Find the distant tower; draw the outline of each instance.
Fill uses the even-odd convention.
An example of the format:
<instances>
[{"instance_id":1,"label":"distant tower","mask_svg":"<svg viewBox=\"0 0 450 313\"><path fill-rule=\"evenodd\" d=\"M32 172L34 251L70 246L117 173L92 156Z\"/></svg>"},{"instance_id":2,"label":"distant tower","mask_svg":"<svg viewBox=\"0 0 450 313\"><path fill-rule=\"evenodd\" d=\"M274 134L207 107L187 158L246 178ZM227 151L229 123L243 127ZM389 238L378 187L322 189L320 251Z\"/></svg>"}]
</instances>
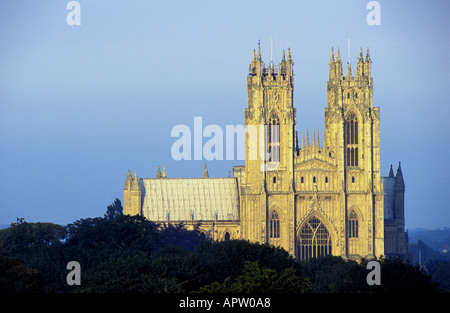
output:
<instances>
[{"instance_id":1,"label":"distant tower","mask_svg":"<svg viewBox=\"0 0 450 313\"><path fill-rule=\"evenodd\" d=\"M134 178L133 178L129 169L124 188L124 214L129 215L141 215L141 195L142 197L140 182L135 170Z\"/></svg>"},{"instance_id":2,"label":"distant tower","mask_svg":"<svg viewBox=\"0 0 450 313\"><path fill-rule=\"evenodd\" d=\"M400 161L399 163L395 177L391 166L388 177L384 177L382 178L385 196L384 202L385 220L385 254L404 258L407 257L408 251L408 235L405 229L404 200L405 186Z\"/></svg>"}]
</instances>

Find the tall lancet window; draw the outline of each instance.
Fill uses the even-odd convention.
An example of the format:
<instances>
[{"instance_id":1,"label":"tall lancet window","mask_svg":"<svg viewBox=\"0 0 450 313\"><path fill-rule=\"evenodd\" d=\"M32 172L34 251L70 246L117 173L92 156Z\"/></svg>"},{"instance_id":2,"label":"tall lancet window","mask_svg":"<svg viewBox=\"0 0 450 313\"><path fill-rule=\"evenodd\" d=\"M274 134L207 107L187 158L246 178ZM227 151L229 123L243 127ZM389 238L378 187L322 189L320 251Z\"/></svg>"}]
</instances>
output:
<instances>
[{"instance_id":1,"label":"tall lancet window","mask_svg":"<svg viewBox=\"0 0 450 313\"><path fill-rule=\"evenodd\" d=\"M278 118L274 117L272 117L269 121L268 138L267 147L268 145L269 158L269 162L279 162L280 160L280 126Z\"/></svg>"},{"instance_id":2,"label":"tall lancet window","mask_svg":"<svg viewBox=\"0 0 450 313\"><path fill-rule=\"evenodd\" d=\"M269 231L270 238L280 238L280 221L278 215L279 214L275 211L272 211L270 218L270 223L269 228L270 226L270 233Z\"/></svg>"},{"instance_id":3,"label":"tall lancet window","mask_svg":"<svg viewBox=\"0 0 450 313\"><path fill-rule=\"evenodd\" d=\"M349 238L355 238L359 237L358 232L358 219L356 214L354 210L352 210L349 217L348 222L348 228Z\"/></svg>"},{"instance_id":4,"label":"tall lancet window","mask_svg":"<svg viewBox=\"0 0 450 313\"><path fill-rule=\"evenodd\" d=\"M346 162L347 166L358 166L358 161L359 157L358 150L358 120L356 114L353 112L347 116L345 126L345 130L346 152Z\"/></svg>"}]
</instances>

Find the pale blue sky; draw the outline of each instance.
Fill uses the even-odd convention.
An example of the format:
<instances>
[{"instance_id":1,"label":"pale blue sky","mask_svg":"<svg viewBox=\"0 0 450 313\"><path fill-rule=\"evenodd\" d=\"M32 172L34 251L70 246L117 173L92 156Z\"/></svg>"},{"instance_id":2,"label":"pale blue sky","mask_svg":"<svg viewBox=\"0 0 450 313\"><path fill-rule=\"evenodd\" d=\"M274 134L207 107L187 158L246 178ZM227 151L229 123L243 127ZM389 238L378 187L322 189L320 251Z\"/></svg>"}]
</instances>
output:
<instances>
[{"instance_id":1,"label":"pale blue sky","mask_svg":"<svg viewBox=\"0 0 450 313\"><path fill-rule=\"evenodd\" d=\"M422 227L431 228L450 226L449 167L447 163L449 125L450 5L448 1L381 1L381 26L369 26L366 22L368 0L300 1L136 1L79 0L81 7L81 26L69 26L66 22L68 1L0 1L0 224L9 224L21 216L32 222L44 221L65 224L81 218L103 216L107 206L117 197L122 200L122 190L128 169L137 170L139 177L155 177L157 166L165 163L168 177L202 177L204 161L174 161L171 157L171 128L178 124L193 126L194 116L201 116L204 124L244 124L244 110L247 104L246 77L253 50L260 39L263 57L267 64L270 59L270 37L274 42L274 61L280 61L282 49L290 47L294 62L295 80L294 104L297 109L297 130L317 128L323 135L330 48L340 46L342 59L347 59L347 38L351 40L351 61L354 66L360 48L370 47L374 85L374 105L381 109L381 165L384 176L388 174L390 164L396 165L401 161L406 187L406 228ZM229 169L243 161L212 161L207 164L211 177L227 177Z\"/></svg>"}]
</instances>

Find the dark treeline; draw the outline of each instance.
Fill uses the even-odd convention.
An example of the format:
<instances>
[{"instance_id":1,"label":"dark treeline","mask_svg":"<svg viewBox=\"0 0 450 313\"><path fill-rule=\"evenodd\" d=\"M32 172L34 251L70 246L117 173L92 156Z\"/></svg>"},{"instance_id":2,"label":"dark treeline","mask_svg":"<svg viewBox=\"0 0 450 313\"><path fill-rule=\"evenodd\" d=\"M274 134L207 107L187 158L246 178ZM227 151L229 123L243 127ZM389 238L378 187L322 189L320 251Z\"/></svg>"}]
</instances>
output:
<instances>
[{"instance_id":1,"label":"dark treeline","mask_svg":"<svg viewBox=\"0 0 450 313\"><path fill-rule=\"evenodd\" d=\"M334 293L383 292L439 292L438 284L418 267L397 259L381 259L381 286L369 286L365 280L369 272L366 268L367 261L355 262L332 256L299 262L284 250L267 245L238 240L215 242L207 239L198 227L189 231L182 225L158 225L139 216L128 216L107 212L104 217L82 219L66 226L48 223L29 223L21 218L6 229L0 231L0 292L25 293L41 292L48 293L114 293L233 292L237 293L250 292L292 293L297 292ZM81 285L67 285L66 278L70 271L66 267L69 261L77 261L81 266Z\"/></svg>"}]
</instances>

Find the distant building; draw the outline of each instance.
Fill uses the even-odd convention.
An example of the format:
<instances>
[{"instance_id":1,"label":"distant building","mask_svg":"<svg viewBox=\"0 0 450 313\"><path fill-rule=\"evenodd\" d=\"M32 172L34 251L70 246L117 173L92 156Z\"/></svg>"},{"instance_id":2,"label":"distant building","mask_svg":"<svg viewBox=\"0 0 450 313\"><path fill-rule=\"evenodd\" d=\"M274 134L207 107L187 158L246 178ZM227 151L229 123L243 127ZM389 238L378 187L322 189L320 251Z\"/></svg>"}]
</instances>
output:
<instances>
[{"instance_id":1,"label":"distant building","mask_svg":"<svg viewBox=\"0 0 450 313\"><path fill-rule=\"evenodd\" d=\"M281 62L275 67L272 61L266 68L258 46L258 53L254 51L247 79L248 106L245 110L245 129L265 127L267 131L260 137L266 139L260 142L246 132L246 148L245 166L233 166L233 177L223 178L210 178L205 164L203 178L167 178L164 166L161 174L159 167L156 178L141 178L128 172L124 189L124 214L140 214L155 222L196 224L201 222L201 229L215 240L242 239L280 246L299 259L314 258L331 254L353 259L378 257L387 254L404 254L407 242L407 235L404 231L404 186L400 165L395 178L391 172L388 177L380 177L380 109L373 106L373 80L371 76L371 61L368 49L364 58L361 50L353 77L349 61L345 77L338 48L335 60L332 48L329 65L329 80L327 84L328 105L325 109L325 131L323 144L320 143L319 133L313 130L312 143L308 131L302 133L301 146L296 128L296 110L293 103L294 80L293 63L289 48L286 59L284 51ZM255 145L267 152L268 157L253 152Z\"/></svg>"},{"instance_id":2,"label":"distant building","mask_svg":"<svg viewBox=\"0 0 450 313\"><path fill-rule=\"evenodd\" d=\"M385 255L396 256L404 258L408 255L408 235L405 231L404 200L405 185L404 182L401 167L399 163L396 175L394 177L392 166L391 165L388 177L382 177L382 181L384 189L384 197L385 243Z\"/></svg>"}]
</instances>

